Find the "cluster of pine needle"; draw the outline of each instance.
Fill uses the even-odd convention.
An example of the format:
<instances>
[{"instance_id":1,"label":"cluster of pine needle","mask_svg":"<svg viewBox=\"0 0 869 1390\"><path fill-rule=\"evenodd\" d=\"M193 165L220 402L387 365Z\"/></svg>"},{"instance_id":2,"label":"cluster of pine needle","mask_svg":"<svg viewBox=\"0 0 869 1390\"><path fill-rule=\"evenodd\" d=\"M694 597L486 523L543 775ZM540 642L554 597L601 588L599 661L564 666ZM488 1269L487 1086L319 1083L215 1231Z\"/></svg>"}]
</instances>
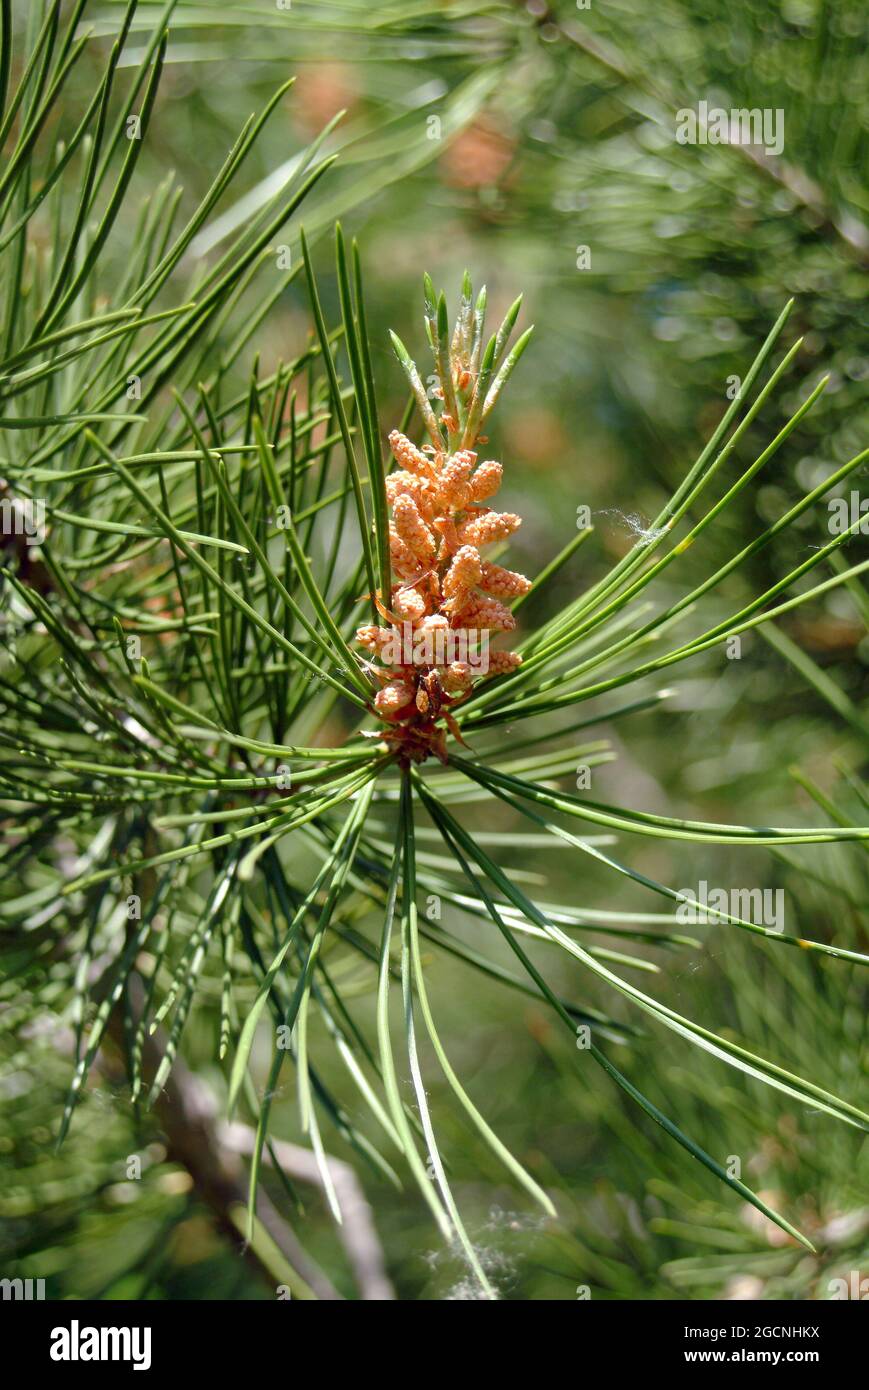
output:
<instances>
[{"instance_id":1,"label":"cluster of pine needle","mask_svg":"<svg viewBox=\"0 0 869 1390\"><path fill-rule=\"evenodd\" d=\"M256 1234L259 1180L284 1067L293 1072L300 1130L313 1149L332 1210L341 1219L321 1126L368 1169L393 1182L408 1174L483 1297L497 1295L464 1224L440 1147L417 1037L421 1030L451 1099L526 1196L552 1215L552 1197L495 1133L452 1066L428 991L441 955L463 964L470 996L479 978L539 1002L572 1042L576 1067L594 1066L683 1151L799 1242L809 1241L643 1091L641 1030L600 1007L601 994L810 1110L865 1129L869 1119L856 1105L661 1001L629 978L649 964L631 945L680 948L672 917L684 894L631 865L631 846L651 839L697 856L710 846L750 852L866 840L869 830L853 823L725 824L661 815L560 788L566 772L613 758L608 741L586 733L666 704L658 673L720 653L727 638L769 625L866 571L840 554L860 523L795 553L773 584L735 601L728 580L802 519L824 514L824 499L866 462L858 453L749 537L723 529L730 556L698 582L678 582L679 566L767 467L826 389L823 381L798 403L761 453L745 461L747 433L794 363L800 342L777 354L791 305L780 313L710 438L639 541L591 580L576 567L585 527L530 582L497 562L520 514L490 509L502 468L481 454L487 419L529 336L507 349L519 304L485 343L484 298L464 287L454 327L426 280L426 326L435 357L440 414L403 344L394 344L411 386L407 412L388 449L381 430L359 250L334 229L338 323L328 323L299 209L330 168L319 136L297 156L282 185L189 273L188 249L203 234L286 88L245 124L206 193L184 221L174 181L137 187L167 48L166 16L158 19L129 69L118 64L137 8L129 4L88 106L57 147L51 122L89 41L79 30L82 2L63 28L57 4L32 23L26 62L11 64L11 30L3 7L0 119L8 155L0 181L0 370L4 544L0 678L6 951L13 964L1 989L14 1051L26 1041L20 994L72 1036L71 1089L56 1131L65 1137L94 1064L121 1038L134 1101L145 1110L161 1096L194 1015L212 1020L229 1110L243 1112L253 1131L247 1231ZM658 914L536 900L488 848L483 828L506 805L519 845L528 830L655 899ZM511 636L515 651L493 654L486 679L438 662L396 667L381 662L383 622ZM270 314L293 284L306 286L312 336L291 360L261 361L257 341ZM860 951L721 913L710 932L743 932L784 950L865 967ZM520 635L515 615L560 574L571 597L544 621ZM275 273L275 244L290 229L302 252L289 272ZM571 965L569 994L549 983L546 951ZM260 1034L271 1044L265 1081L253 1045ZM422 898L445 905L435 921L417 912ZM440 852L417 852L421 834L434 835ZM327 1052L344 1079L337 1085L321 1064ZM358 997L375 994L373 1026ZM15 521L43 517L39 536Z\"/></svg>"}]
</instances>

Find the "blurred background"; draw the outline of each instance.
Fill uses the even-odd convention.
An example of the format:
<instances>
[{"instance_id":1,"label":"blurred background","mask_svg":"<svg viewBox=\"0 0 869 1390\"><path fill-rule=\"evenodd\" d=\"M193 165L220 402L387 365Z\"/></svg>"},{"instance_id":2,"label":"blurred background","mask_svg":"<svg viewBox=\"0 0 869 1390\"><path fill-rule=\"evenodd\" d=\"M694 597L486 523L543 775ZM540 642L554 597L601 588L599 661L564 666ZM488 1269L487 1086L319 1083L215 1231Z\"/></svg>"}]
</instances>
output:
<instances>
[{"instance_id":1,"label":"blurred background","mask_svg":"<svg viewBox=\"0 0 869 1390\"><path fill-rule=\"evenodd\" d=\"M292 73L297 76L246 165L247 184L195 242L189 276L274 189L300 151L342 110L324 148L340 157L302 210L329 318L338 321L330 236L335 216L360 243L382 427L398 425L406 393L386 332L392 327L424 363L421 280L426 269L456 308L463 269L488 287L493 320L522 291L520 328L535 323L535 336L494 418L490 453L505 463L504 504L525 516L508 563L533 575L575 535L577 508L590 507L596 534L521 620L529 629L622 554L694 460L785 302L797 298L781 346L805 338L793 371L739 444L738 463L749 464L824 373L831 379L818 406L693 555L662 577L661 603L707 574L866 444L869 91L869 13L861 0L685 0L530 3L263 3L175 6L166 72L124 231L133 237L138 200L174 169L183 210L204 193L243 121ZM428 987L452 1061L495 1129L557 1202L557 1223L533 1216L432 1080L430 1099L463 1213L505 1299L830 1298L832 1279L869 1276L869 1152L862 1133L798 1106L655 1028L619 1047L614 1060L722 1163L738 1156L745 1180L811 1237L813 1257L720 1185L626 1103L604 1076L577 1069L575 1052L527 997L468 979L461 965L439 957ZM95 1075L61 1155L52 1146L71 1065L56 1044L63 1003L43 977L4 990L0 1208L2 1273L46 1279L48 1296L119 1298L274 1298L274 1284L212 1217L196 1163L180 1163L157 1112L135 1115L111 1056ZM856 775L866 760L867 598L853 583L791 616L770 635L747 634L739 661L712 652L674 671L673 694L658 710L593 729L619 756L594 771L594 791L605 801L704 820L787 824L805 818L866 822ZM658 998L858 1104L866 1101L867 991L855 968L710 926L681 950L643 949ZM753 882L786 891L790 931L866 951L867 857L861 845L752 852L751 879L728 852L649 840L630 846L632 867L673 885ZM421 1199L360 1171L390 1284L399 1299L458 1299L466 1292L459 1263L440 1247ZM515 846L498 850L541 900L647 913L647 898L574 858L529 844L504 809L484 829L518 831ZM267 1172L264 1187L334 1291L358 1298L353 1262L315 1184L287 1191ZM740 145L678 145L673 114L702 100L721 108L768 108L784 112L784 150L776 160ZM827 539L827 511L812 510L726 584L722 615ZM302 284L293 277L251 345L265 367L305 345L311 328ZM212 1002L189 1023L185 1063L220 1103L226 1078L214 1060L219 977ZM79 80L86 105L122 9L108 3L89 7L95 35ZM299 1142L290 1085L272 1106L274 1135ZM141 4L128 48L131 67L162 5ZM273 261L251 282L250 297L274 292ZM571 987L571 968L550 958L552 984ZM123 270L124 236L115 235L107 261ZM299 226L291 222L285 238L296 266ZM349 1158L336 1133L324 1136L330 1153ZM129 1156L141 1157L142 1179L130 1180ZM849 484L869 495L865 468ZM605 1005L583 980L584 999Z\"/></svg>"}]
</instances>

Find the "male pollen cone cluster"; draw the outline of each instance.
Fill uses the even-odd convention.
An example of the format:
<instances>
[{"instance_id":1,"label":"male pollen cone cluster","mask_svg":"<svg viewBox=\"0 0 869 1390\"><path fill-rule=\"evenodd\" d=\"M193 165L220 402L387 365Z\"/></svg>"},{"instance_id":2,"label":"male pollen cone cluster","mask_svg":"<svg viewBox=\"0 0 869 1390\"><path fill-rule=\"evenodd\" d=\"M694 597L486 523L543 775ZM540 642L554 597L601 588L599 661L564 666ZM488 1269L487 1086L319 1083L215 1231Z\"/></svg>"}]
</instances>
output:
<instances>
[{"instance_id":1,"label":"male pollen cone cluster","mask_svg":"<svg viewBox=\"0 0 869 1390\"><path fill-rule=\"evenodd\" d=\"M485 442L479 431L518 355L515 350L497 377L497 339L481 354L485 290L473 310L466 276L461 309L448 353L443 350L446 313L442 295L436 311L426 276L427 322L438 371L434 396L445 403L439 421L424 394L416 368L399 352L418 399L432 442L419 447L397 429L388 436L398 469L386 477L392 581L389 603L377 596L377 608L390 627L371 624L358 628L357 641L373 656L369 669L381 686L373 704L390 729L385 738L397 748L401 762L420 762L433 754L446 762L446 730L461 738L452 710L479 680L506 673L522 664L517 652L488 650L490 640L517 627L509 603L532 587L528 579L483 557L487 547L506 540L522 523L518 514L494 510L489 504L502 483L502 464L493 460L480 461L472 445ZM466 641L469 660L454 659ZM484 401L480 393L494 377ZM510 312L515 320L519 300Z\"/></svg>"}]
</instances>

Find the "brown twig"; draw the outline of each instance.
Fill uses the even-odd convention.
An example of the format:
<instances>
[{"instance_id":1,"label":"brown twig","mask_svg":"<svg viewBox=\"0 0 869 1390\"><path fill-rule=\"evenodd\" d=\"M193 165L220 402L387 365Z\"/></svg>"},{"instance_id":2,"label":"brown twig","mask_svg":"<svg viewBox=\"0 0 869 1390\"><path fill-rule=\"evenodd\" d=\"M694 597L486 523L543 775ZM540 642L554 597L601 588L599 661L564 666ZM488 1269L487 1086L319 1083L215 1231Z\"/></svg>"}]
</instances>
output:
<instances>
[{"instance_id":1,"label":"brown twig","mask_svg":"<svg viewBox=\"0 0 869 1390\"><path fill-rule=\"evenodd\" d=\"M372 1213L356 1174L350 1165L332 1156L327 1156L326 1161L344 1221L339 1231L362 1298L368 1301L391 1301L395 1295L385 1269L382 1250L374 1224ZM284 1141L274 1140L271 1145L278 1162L294 1179L323 1187L323 1178L313 1153L303 1147ZM253 1153L256 1137L252 1129L241 1123L220 1125L217 1138L225 1149L248 1156ZM271 1162L271 1156L266 1149L263 1155L266 1162Z\"/></svg>"}]
</instances>

